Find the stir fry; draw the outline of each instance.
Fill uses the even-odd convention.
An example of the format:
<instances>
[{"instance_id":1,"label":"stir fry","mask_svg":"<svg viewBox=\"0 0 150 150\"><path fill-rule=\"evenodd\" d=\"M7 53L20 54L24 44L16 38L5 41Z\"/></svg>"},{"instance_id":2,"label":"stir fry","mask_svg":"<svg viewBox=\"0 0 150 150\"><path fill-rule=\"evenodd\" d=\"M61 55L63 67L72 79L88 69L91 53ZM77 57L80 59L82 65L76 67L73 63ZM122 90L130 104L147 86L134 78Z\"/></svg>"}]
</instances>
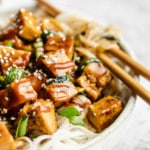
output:
<instances>
[{"instance_id":1,"label":"stir fry","mask_svg":"<svg viewBox=\"0 0 150 150\"><path fill-rule=\"evenodd\" d=\"M54 18L42 18L38 19L29 11L21 9L13 19L11 19L7 26L0 30L0 116L1 120L0 124L1 128L0 147L4 146L12 149L16 149L14 139L25 136L33 139L41 135L47 134L52 135L59 129L58 121L60 116L67 118L70 123L76 125L83 126L88 129L90 125L96 132L100 132L106 128L116 119L123 109L122 101L114 96L114 94L106 94L110 86L114 82L112 73L100 62L93 50L88 56L89 51L81 50L86 48L86 40L83 35L88 34L86 31L88 25L86 24L80 29L76 30L75 34L67 33L66 31L58 20ZM111 45L117 45L115 40L106 35L102 39L103 43L111 42ZM81 38L83 42L79 42ZM5 141L6 138L10 140Z\"/></svg>"}]
</instances>

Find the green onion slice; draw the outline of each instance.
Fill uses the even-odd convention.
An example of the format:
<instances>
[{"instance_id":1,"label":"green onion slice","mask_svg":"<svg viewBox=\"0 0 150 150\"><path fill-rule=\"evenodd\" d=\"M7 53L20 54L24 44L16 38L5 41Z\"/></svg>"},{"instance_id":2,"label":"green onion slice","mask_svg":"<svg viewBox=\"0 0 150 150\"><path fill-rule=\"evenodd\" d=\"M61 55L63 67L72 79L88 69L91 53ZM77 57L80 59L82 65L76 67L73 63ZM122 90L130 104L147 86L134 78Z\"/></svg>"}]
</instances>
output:
<instances>
[{"instance_id":1,"label":"green onion slice","mask_svg":"<svg viewBox=\"0 0 150 150\"><path fill-rule=\"evenodd\" d=\"M96 58L90 58L86 60L83 60L80 64L78 68L78 72L81 74L83 70L87 64L95 62L96 63L100 63L100 60Z\"/></svg>"},{"instance_id":2,"label":"green onion slice","mask_svg":"<svg viewBox=\"0 0 150 150\"><path fill-rule=\"evenodd\" d=\"M28 123L29 117L28 116L24 116L22 117L21 117L18 123L18 124L16 132L16 137L21 137L26 135Z\"/></svg>"},{"instance_id":3,"label":"green onion slice","mask_svg":"<svg viewBox=\"0 0 150 150\"><path fill-rule=\"evenodd\" d=\"M80 112L73 106L69 106L65 108L58 111L58 114L66 117L69 118L79 115L80 115Z\"/></svg>"},{"instance_id":4,"label":"green onion slice","mask_svg":"<svg viewBox=\"0 0 150 150\"><path fill-rule=\"evenodd\" d=\"M69 118L70 122L75 125L85 126L84 125L84 121L80 118L82 117L76 116Z\"/></svg>"},{"instance_id":5,"label":"green onion slice","mask_svg":"<svg viewBox=\"0 0 150 150\"><path fill-rule=\"evenodd\" d=\"M8 75L5 77L4 82L5 87L7 84L11 84L9 83L16 81L14 80L18 80L26 76L26 74L23 68L10 68L8 72Z\"/></svg>"}]
</instances>

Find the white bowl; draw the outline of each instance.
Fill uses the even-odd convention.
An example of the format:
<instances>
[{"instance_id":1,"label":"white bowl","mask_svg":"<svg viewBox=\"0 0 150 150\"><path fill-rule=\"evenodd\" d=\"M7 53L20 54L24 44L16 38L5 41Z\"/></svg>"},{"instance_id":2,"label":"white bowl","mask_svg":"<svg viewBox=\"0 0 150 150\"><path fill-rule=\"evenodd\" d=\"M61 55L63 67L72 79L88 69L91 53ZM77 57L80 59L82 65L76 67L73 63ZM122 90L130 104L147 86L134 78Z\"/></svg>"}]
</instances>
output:
<instances>
[{"instance_id":1,"label":"white bowl","mask_svg":"<svg viewBox=\"0 0 150 150\"><path fill-rule=\"evenodd\" d=\"M126 105L124 109L117 119L106 129L102 132L95 138L88 142L82 146L82 149L89 150L111 150L114 145L117 144L118 140L120 139L122 135L121 133L126 130L131 118L132 114L133 111L135 106L136 98L135 96L131 96ZM122 39L120 39L120 43L124 49L131 57L135 58L135 56L133 52L129 47L127 43ZM8 9L5 9L0 11L1 16L0 17L0 24L6 21L6 16L10 15L10 12L12 11L8 11ZM14 7L12 13L15 10ZM33 7L33 2L32 5ZM17 7L18 9L18 4Z\"/></svg>"}]
</instances>

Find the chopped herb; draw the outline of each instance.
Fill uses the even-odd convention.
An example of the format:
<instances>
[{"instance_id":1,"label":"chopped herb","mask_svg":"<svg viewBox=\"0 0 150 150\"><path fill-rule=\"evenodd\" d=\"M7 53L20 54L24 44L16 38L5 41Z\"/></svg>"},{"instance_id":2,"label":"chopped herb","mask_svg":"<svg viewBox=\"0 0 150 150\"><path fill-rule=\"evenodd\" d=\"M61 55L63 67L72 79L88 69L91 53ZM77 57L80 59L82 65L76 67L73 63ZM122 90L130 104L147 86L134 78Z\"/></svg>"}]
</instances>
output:
<instances>
[{"instance_id":1,"label":"chopped herb","mask_svg":"<svg viewBox=\"0 0 150 150\"><path fill-rule=\"evenodd\" d=\"M66 117L69 118L79 115L80 115L80 112L73 106L69 106L65 108L58 111L58 114Z\"/></svg>"},{"instance_id":2,"label":"chopped herb","mask_svg":"<svg viewBox=\"0 0 150 150\"><path fill-rule=\"evenodd\" d=\"M43 43L44 42L41 41L33 43L33 47L36 48L43 47Z\"/></svg>"},{"instance_id":3,"label":"chopped herb","mask_svg":"<svg viewBox=\"0 0 150 150\"><path fill-rule=\"evenodd\" d=\"M51 30L44 30L41 37L42 37L43 41L45 41L49 38L48 37L54 36L58 36L62 38L65 38L65 34L64 33L59 31L60 32L58 32Z\"/></svg>"},{"instance_id":4,"label":"chopped herb","mask_svg":"<svg viewBox=\"0 0 150 150\"><path fill-rule=\"evenodd\" d=\"M18 80L26 76L26 74L23 68L11 68L8 70L8 74L4 79L4 86L5 86L16 80Z\"/></svg>"},{"instance_id":5,"label":"chopped herb","mask_svg":"<svg viewBox=\"0 0 150 150\"><path fill-rule=\"evenodd\" d=\"M13 47L13 41L9 40L10 41L7 41L5 45L9 47Z\"/></svg>"},{"instance_id":6,"label":"chopped herb","mask_svg":"<svg viewBox=\"0 0 150 150\"><path fill-rule=\"evenodd\" d=\"M0 76L0 82L3 82L4 80L4 76Z\"/></svg>"},{"instance_id":7,"label":"chopped herb","mask_svg":"<svg viewBox=\"0 0 150 150\"><path fill-rule=\"evenodd\" d=\"M59 76L61 77L52 78L47 81L47 84L62 83L64 83L69 81L71 79L67 76Z\"/></svg>"},{"instance_id":8,"label":"chopped herb","mask_svg":"<svg viewBox=\"0 0 150 150\"><path fill-rule=\"evenodd\" d=\"M81 117L77 116L73 116L75 117L72 117L69 119L72 124L77 125L84 126L84 122Z\"/></svg>"},{"instance_id":9,"label":"chopped herb","mask_svg":"<svg viewBox=\"0 0 150 150\"><path fill-rule=\"evenodd\" d=\"M3 87L4 77L5 76L0 76L0 88Z\"/></svg>"},{"instance_id":10,"label":"chopped herb","mask_svg":"<svg viewBox=\"0 0 150 150\"><path fill-rule=\"evenodd\" d=\"M80 93L81 93L85 91L86 90L82 87L76 86L76 88L79 94Z\"/></svg>"},{"instance_id":11,"label":"chopped herb","mask_svg":"<svg viewBox=\"0 0 150 150\"><path fill-rule=\"evenodd\" d=\"M36 60L44 53L41 51L36 51L35 54Z\"/></svg>"},{"instance_id":12,"label":"chopped herb","mask_svg":"<svg viewBox=\"0 0 150 150\"><path fill-rule=\"evenodd\" d=\"M80 116L80 112L76 109L77 108L73 106L69 106L65 108L58 111L58 114L64 116L68 118L70 122L71 123L75 125L79 125L84 126L84 122L83 121L80 117L79 114Z\"/></svg>"},{"instance_id":13,"label":"chopped herb","mask_svg":"<svg viewBox=\"0 0 150 150\"><path fill-rule=\"evenodd\" d=\"M95 58L89 58L91 59L84 60L80 63L78 68L78 72L80 75L87 64L95 62L95 63L99 63L101 61L99 59Z\"/></svg>"},{"instance_id":14,"label":"chopped herb","mask_svg":"<svg viewBox=\"0 0 150 150\"><path fill-rule=\"evenodd\" d=\"M16 138L19 137L25 136L27 131L28 122L29 118L28 116L25 116L21 117L18 123L18 124L16 132Z\"/></svg>"},{"instance_id":15,"label":"chopped herb","mask_svg":"<svg viewBox=\"0 0 150 150\"><path fill-rule=\"evenodd\" d=\"M109 40L114 40L118 41L118 38L112 35L106 35L103 37Z\"/></svg>"}]
</instances>

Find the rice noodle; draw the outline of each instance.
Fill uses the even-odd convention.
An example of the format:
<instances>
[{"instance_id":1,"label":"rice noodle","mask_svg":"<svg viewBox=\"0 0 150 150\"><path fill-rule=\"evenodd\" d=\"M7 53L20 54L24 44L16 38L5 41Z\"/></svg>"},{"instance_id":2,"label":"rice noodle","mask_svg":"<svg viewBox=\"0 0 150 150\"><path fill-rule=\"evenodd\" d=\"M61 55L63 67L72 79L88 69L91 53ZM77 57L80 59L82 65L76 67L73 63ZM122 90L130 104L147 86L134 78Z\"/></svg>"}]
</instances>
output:
<instances>
[{"instance_id":1,"label":"rice noodle","mask_svg":"<svg viewBox=\"0 0 150 150\"><path fill-rule=\"evenodd\" d=\"M69 150L77 150L81 149L84 143L86 143L93 138L97 136L97 134L90 131L84 127L80 126L75 126L71 124L63 117L62 120L64 121L57 131L51 136L52 135L42 135L36 138L32 141L30 138L26 137L18 138L17 141L19 144L19 141L23 141L27 143L26 145L27 146L22 149L24 150L56 150L60 149ZM17 148L21 145L16 145L18 146Z\"/></svg>"}]
</instances>

